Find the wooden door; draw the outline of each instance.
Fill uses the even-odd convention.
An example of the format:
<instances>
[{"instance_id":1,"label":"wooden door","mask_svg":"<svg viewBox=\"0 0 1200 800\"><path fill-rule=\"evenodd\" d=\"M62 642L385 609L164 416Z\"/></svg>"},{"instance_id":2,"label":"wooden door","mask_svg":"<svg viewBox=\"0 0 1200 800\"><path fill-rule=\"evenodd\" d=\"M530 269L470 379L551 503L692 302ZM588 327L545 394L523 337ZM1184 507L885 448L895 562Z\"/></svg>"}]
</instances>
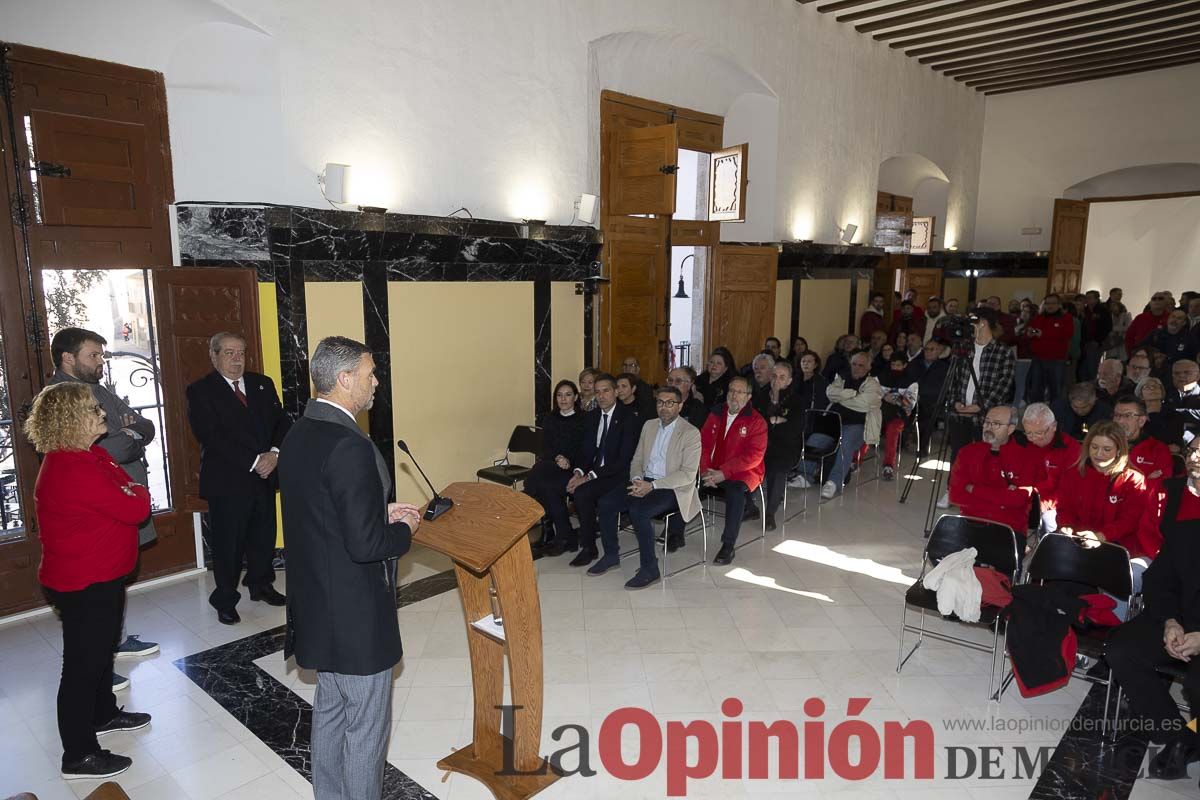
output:
<instances>
[{"instance_id":1,"label":"wooden door","mask_svg":"<svg viewBox=\"0 0 1200 800\"><path fill-rule=\"evenodd\" d=\"M666 218L625 217L612 220L606 235L607 242L605 247L611 304L608 369L616 373L623 359L631 355L638 359L643 379L653 384L664 381L664 361L668 345L668 250L664 242L664 228L671 222Z\"/></svg>"},{"instance_id":2,"label":"wooden door","mask_svg":"<svg viewBox=\"0 0 1200 800\"><path fill-rule=\"evenodd\" d=\"M775 298L779 250L775 247L721 246L714 248L714 257L708 273L705 300L706 341L713 347L720 345L730 348L738 365L746 364L761 350L765 339L774 333Z\"/></svg>"},{"instance_id":3,"label":"wooden door","mask_svg":"<svg viewBox=\"0 0 1200 800\"><path fill-rule=\"evenodd\" d=\"M1085 201L1055 199L1051 246L1049 261L1048 292L1069 295L1077 294L1080 290L1087 230L1089 204Z\"/></svg>"},{"instance_id":4,"label":"wooden door","mask_svg":"<svg viewBox=\"0 0 1200 800\"><path fill-rule=\"evenodd\" d=\"M650 127L620 129L612 132L609 187L610 195L609 213L613 215L639 215L643 214L668 215L674 214L676 194L676 176L679 144L678 127L672 123Z\"/></svg>"},{"instance_id":5,"label":"wooden door","mask_svg":"<svg viewBox=\"0 0 1200 800\"><path fill-rule=\"evenodd\" d=\"M912 289L916 294L914 301L917 305L923 308L929 297L934 296L940 296L942 273L941 269L923 268L906 268L903 273L902 288L902 295Z\"/></svg>"},{"instance_id":6,"label":"wooden door","mask_svg":"<svg viewBox=\"0 0 1200 800\"><path fill-rule=\"evenodd\" d=\"M243 336L247 344L246 370L261 372L261 354L256 270L229 268L162 268L153 271L155 312L158 329L168 434L174 447L169 457L175 509L187 512L208 510L199 495L200 450L187 422L186 386L213 370L209 352L209 339L215 333L226 331Z\"/></svg>"}]
</instances>

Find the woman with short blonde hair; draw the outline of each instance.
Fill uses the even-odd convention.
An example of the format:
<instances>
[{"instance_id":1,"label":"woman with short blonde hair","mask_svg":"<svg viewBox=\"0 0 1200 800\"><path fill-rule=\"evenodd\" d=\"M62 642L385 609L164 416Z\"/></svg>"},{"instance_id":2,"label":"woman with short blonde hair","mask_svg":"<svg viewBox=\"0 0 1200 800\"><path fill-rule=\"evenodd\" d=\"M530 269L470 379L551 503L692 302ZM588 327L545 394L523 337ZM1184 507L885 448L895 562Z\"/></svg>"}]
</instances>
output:
<instances>
[{"instance_id":1,"label":"woman with short blonde hair","mask_svg":"<svg viewBox=\"0 0 1200 800\"><path fill-rule=\"evenodd\" d=\"M119 709L112 692L113 657L120 640L125 597L125 580L136 564L138 544L137 527L150 513L149 489L135 482L96 441L107 432L105 414L86 383L68 382L47 386L36 397L23 430L43 457L34 491L42 554L38 577L49 602L59 611L63 632L63 663L57 699L57 723L64 751L61 772L65 779L102 779L122 773L132 765L131 759L100 748L97 735L145 728L151 716Z\"/></svg>"}]
</instances>

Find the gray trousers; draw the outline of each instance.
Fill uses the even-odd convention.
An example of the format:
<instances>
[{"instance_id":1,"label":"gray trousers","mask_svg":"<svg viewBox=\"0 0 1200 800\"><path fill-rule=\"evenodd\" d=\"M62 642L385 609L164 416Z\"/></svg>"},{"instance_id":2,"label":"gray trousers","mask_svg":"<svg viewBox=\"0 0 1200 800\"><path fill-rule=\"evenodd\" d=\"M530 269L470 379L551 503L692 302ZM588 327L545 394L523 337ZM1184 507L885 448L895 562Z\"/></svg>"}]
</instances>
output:
<instances>
[{"instance_id":1,"label":"gray trousers","mask_svg":"<svg viewBox=\"0 0 1200 800\"><path fill-rule=\"evenodd\" d=\"M384 765L391 723L392 669L364 676L319 671L313 707L312 742L312 771L315 800L377 800L381 797Z\"/></svg>"}]
</instances>

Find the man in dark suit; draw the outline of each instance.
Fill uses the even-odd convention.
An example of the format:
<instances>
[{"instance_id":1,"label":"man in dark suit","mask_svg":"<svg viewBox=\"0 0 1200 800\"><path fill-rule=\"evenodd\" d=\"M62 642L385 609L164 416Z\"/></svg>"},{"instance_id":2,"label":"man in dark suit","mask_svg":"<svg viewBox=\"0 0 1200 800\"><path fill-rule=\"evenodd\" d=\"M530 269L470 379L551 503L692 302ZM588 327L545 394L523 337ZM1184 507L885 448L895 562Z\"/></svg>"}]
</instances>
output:
<instances>
[{"instance_id":1,"label":"man in dark suit","mask_svg":"<svg viewBox=\"0 0 1200 800\"><path fill-rule=\"evenodd\" d=\"M187 387L188 417L192 431L201 446L200 494L209 504L210 541L216 586L209 599L223 624L235 624L241 621L235 606L240 598L237 588L243 557L248 565L244 581L251 599L282 607L286 598L273 588L274 574L272 563L276 533L275 491L278 485L276 470L279 448L291 424L282 407L271 378L245 370L246 341L237 334L222 332L210 338L210 356L215 370Z\"/></svg>"},{"instance_id":2,"label":"man in dark suit","mask_svg":"<svg viewBox=\"0 0 1200 800\"><path fill-rule=\"evenodd\" d=\"M408 551L420 521L416 505L387 502L393 486L383 456L355 422L355 415L371 407L376 385L373 357L363 344L343 337L328 337L319 343L309 364L316 394L283 443L278 469L287 548L288 616L285 657L294 655L298 666L318 671L312 723L312 776L316 798L381 798L384 761L391 719L392 670L403 654L396 612L396 560Z\"/></svg>"},{"instance_id":3,"label":"man in dark suit","mask_svg":"<svg viewBox=\"0 0 1200 800\"><path fill-rule=\"evenodd\" d=\"M573 495L580 524L580 549L570 566L586 566L599 557L597 545L597 504L601 497L616 488L625 486L628 482L630 464L637 444L640 425L628 407L616 401L616 381L611 375L603 374L596 377L594 385L597 407L588 413L584 426L584 440L580 459L567 485L567 493Z\"/></svg>"}]
</instances>

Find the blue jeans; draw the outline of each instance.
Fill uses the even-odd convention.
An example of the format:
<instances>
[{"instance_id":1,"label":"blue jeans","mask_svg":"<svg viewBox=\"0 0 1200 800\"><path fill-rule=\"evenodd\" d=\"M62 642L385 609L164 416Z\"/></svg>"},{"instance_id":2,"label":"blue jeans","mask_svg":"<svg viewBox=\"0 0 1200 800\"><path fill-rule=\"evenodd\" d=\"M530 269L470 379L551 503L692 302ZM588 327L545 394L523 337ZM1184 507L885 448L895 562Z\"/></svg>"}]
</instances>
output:
<instances>
[{"instance_id":1,"label":"blue jeans","mask_svg":"<svg viewBox=\"0 0 1200 800\"><path fill-rule=\"evenodd\" d=\"M827 477L828 481L833 482L840 492L848 473L853 457L863 445L865 432L864 425L845 425L842 430L842 443L836 455L833 467ZM825 449L834 444L833 438L825 434L812 433L806 441L808 447ZM819 462L806 461L801 464L801 470L810 481L819 475Z\"/></svg>"},{"instance_id":2,"label":"blue jeans","mask_svg":"<svg viewBox=\"0 0 1200 800\"><path fill-rule=\"evenodd\" d=\"M672 489L655 489L641 499L628 494L625 487L620 487L601 497L598 504L598 511L604 556L619 557L618 528L619 513L627 510L639 544L640 570L655 575L659 574L655 545L655 539L652 521L655 516L669 512L678 512L677 499Z\"/></svg>"}]
</instances>

